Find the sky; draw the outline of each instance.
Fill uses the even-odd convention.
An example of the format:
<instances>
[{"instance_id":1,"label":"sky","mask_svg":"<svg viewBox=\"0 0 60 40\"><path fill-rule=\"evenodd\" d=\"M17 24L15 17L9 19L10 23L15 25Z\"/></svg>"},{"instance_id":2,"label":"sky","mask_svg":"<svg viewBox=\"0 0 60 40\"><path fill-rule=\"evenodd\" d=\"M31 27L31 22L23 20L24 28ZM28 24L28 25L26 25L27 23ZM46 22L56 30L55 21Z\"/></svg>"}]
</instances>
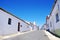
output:
<instances>
[{"instance_id":1,"label":"sky","mask_svg":"<svg viewBox=\"0 0 60 40\"><path fill-rule=\"evenodd\" d=\"M26 21L33 22L35 21L38 26L42 26L46 21L46 16L49 15L52 9L52 8L54 1L55 0L0 0L0 7L11 13L20 18Z\"/></svg>"}]
</instances>

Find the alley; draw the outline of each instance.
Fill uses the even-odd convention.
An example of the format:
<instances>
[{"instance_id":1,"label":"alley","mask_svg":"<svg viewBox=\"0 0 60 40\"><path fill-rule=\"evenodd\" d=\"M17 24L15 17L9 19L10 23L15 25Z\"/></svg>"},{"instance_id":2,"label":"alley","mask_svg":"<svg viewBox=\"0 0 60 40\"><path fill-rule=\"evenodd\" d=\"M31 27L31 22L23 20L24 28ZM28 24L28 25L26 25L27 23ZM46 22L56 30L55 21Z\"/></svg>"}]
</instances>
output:
<instances>
[{"instance_id":1,"label":"alley","mask_svg":"<svg viewBox=\"0 0 60 40\"><path fill-rule=\"evenodd\" d=\"M60 40L59 39L55 37L55 38L53 36L51 36L52 35L45 31L31 31L31 32L28 32L20 35L20 34L18 36L7 38L1 40ZM45 33L46 32L46 33ZM47 33L47 34L46 33Z\"/></svg>"}]
</instances>

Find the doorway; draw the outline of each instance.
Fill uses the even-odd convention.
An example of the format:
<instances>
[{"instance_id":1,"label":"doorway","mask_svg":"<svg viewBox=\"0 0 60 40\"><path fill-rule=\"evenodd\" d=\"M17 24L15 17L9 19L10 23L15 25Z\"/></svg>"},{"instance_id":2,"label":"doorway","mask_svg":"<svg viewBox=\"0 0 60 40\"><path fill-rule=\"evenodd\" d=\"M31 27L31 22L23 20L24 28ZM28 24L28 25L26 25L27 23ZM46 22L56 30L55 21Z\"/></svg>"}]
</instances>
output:
<instances>
[{"instance_id":1,"label":"doorway","mask_svg":"<svg viewBox=\"0 0 60 40\"><path fill-rule=\"evenodd\" d=\"M20 22L18 22L18 31L20 31Z\"/></svg>"}]
</instances>

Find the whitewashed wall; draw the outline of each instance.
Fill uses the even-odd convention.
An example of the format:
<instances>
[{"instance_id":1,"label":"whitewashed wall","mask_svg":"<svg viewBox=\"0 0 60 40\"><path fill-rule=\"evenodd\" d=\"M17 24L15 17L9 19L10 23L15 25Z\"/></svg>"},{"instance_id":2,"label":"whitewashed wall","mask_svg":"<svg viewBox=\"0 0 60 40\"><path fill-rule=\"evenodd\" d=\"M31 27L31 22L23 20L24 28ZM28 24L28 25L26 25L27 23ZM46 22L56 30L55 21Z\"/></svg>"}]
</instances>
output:
<instances>
[{"instance_id":1,"label":"whitewashed wall","mask_svg":"<svg viewBox=\"0 0 60 40\"><path fill-rule=\"evenodd\" d=\"M1 10L0 11L0 29L2 26L2 29L0 31L3 33L0 33L5 35L6 34L16 33L17 31L18 23L18 19L12 16ZM8 23L8 18L11 18L12 20L12 22L10 26Z\"/></svg>"},{"instance_id":2,"label":"whitewashed wall","mask_svg":"<svg viewBox=\"0 0 60 40\"><path fill-rule=\"evenodd\" d=\"M45 23L41 28L41 30L47 30L47 27Z\"/></svg>"},{"instance_id":3,"label":"whitewashed wall","mask_svg":"<svg viewBox=\"0 0 60 40\"><path fill-rule=\"evenodd\" d=\"M48 22L49 22L49 26L51 31L53 30L60 29L60 0L58 0L57 3L56 3L54 8L52 12ZM56 23L56 16L57 12L59 16L59 22ZM50 22L52 22L52 27L50 26ZM59 11L58 8L58 3L59 5Z\"/></svg>"},{"instance_id":4,"label":"whitewashed wall","mask_svg":"<svg viewBox=\"0 0 60 40\"><path fill-rule=\"evenodd\" d=\"M37 27L38 26L34 25L34 29L32 30L37 30Z\"/></svg>"},{"instance_id":5,"label":"whitewashed wall","mask_svg":"<svg viewBox=\"0 0 60 40\"><path fill-rule=\"evenodd\" d=\"M46 24L44 24L44 28L46 31L47 27Z\"/></svg>"},{"instance_id":6,"label":"whitewashed wall","mask_svg":"<svg viewBox=\"0 0 60 40\"><path fill-rule=\"evenodd\" d=\"M4 35L16 33L18 32L18 23L19 21L22 26L20 29L21 32L24 31L30 30L29 25L24 22L11 15L1 10L0 11L0 35ZM10 26L8 23L8 18L9 18L13 19L10 21L12 21ZM28 25L28 27L26 26Z\"/></svg>"},{"instance_id":7,"label":"whitewashed wall","mask_svg":"<svg viewBox=\"0 0 60 40\"><path fill-rule=\"evenodd\" d=\"M55 29L56 29L60 28L60 20L59 22L56 23L56 16L57 12L59 16L59 21L60 19L60 14L58 8L58 4L60 4L58 0L57 2L52 13L52 14L54 18L53 22L54 20Z\"/></svg>"},{"instance_id":8,"label":"whitewashed wall","mask_svg":"<svg viewBox=\"0 0 60 40\"><path fill-rule=\"evenodd\" d=\"M46 24L47 28L46 26L46 30L49 29L49 19L45 20L47 21Z\"/></svg>"},{"instance_id":9,"label":"whitewashed wall","mask_svg":"<svg viewBox=\"0 0 60 40\"><path fill-rule=\"evenodd\" d=\"M23 22L21 22L22 27L21 28L21 32L28 31L30 30L29 25Z\"/></svg>"}]
</instances>

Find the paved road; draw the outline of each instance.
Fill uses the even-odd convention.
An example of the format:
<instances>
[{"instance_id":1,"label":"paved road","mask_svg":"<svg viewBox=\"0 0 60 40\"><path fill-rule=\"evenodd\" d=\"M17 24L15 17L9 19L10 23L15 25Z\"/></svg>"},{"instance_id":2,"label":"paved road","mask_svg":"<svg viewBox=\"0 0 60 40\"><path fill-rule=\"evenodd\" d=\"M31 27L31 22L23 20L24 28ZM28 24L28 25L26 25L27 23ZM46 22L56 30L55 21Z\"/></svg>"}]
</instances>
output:
<instances>
[{"instance_id":1,"label":"paved road","mask_svg":"<svg viewBox=\"0 0 60 40\"><path fill-rule=\"evenodd\" d=\"M14 37L13 38L5 39L3 40L49 40L48 36L46 35L44 31L31 31L33 32L25 33L25 34Z\"/></svg>"}]
</instances>

